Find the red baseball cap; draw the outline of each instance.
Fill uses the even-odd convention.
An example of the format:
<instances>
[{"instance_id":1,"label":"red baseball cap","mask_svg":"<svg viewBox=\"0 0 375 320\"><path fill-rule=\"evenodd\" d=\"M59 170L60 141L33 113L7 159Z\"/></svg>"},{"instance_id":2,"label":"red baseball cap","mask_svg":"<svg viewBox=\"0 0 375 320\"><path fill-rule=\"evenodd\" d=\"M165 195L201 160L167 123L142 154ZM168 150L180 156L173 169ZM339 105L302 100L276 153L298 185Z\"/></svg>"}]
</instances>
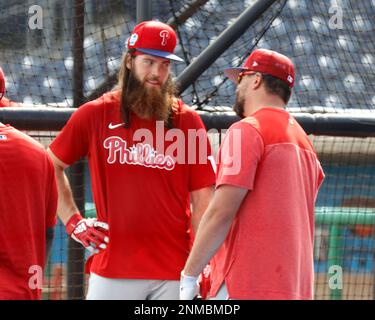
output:
<instances>
[{"instance_id":1,"label":"red baseball cap","mask_svg":"<svg viewBox=\"0 0 375 320\"><path fill-rule=\"evenodd\" d=\"M242 67L234 67L225 69L224 71L227 77L231 80L237 83L238 74L246 70L258 72L268 74L275 77L280 79L287 83L290 88L294 87L295 78L295 71L293 63L289 58L275 51L270 50L266 49L257 49L252 52L245 62Z\"/></svg>"},{"instance_id":2,"label":"red baseball cap","mask_svg":"<svg viewBox=\"0 0 375 320\"><path fill-rule=\"evenodd\" d=\"M145 21L137 25L132 32L131 36L127 39L127 49L135 49L140 52L152 55L161 57L172 60L179 61L185 61L174 54L174 51L177 41L176 33L170 26L164 23L157 21Z\"/></svg>"},{"instance_id":3,"label":"red baseball cap","mask_svg":"<svg viewBox=\"0 0 375 320\"><path fill-rule=\"evenodd\" d=\"M5 93L5 77L2 69L0 66L0 100L2 99Z\"/></svg>"}]
</instances>

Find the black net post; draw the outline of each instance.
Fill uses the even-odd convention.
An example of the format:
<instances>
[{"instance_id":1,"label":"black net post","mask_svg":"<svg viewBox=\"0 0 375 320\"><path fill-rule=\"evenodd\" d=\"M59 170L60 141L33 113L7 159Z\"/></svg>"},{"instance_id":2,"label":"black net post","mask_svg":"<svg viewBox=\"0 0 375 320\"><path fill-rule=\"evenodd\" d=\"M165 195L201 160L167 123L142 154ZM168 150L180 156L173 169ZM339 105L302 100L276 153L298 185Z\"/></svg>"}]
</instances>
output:
<instances>
[{"instance_id":1,"label":"black net post","mask_svg":"<svg viewBox=\"0 0 375 320\"><path fill-rule=\"evenodd\" d=\"M142 21L151 20L152 18L152 0L137 0L137 10L136 8L137 16L137 23L141 23Z\"/></svg>"},{"instance_id":2,"label":"black net post","mask_svg":"<svg viewBox=\"0 0 375 320\"><path fill-rule=\"evenodd\" d=\"M74 61L73 76L73 102L76 107L80 106L83 102L83 89L84 45L84 10L85 6L83 0L76 0L75 3L74 13L73 44L73 57ZM69 238L68 251L67 280L67 298L72 300L77 299L83 299L85 292L84 270L85 254L85 250L82 245ZM75 202L82 215L84 216L85 205L84 190L84 165L83 161L80 161L71 167L69 171L70 175L70 181Z\"/></svg>"}]
</instances>

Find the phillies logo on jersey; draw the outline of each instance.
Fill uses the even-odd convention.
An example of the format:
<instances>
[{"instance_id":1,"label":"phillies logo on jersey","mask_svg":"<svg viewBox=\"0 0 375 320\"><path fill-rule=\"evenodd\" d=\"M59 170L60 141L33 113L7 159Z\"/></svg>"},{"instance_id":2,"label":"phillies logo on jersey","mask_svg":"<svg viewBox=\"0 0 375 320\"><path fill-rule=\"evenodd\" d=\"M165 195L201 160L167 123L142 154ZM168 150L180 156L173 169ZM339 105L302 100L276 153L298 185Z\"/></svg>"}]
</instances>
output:
<instances>
[{"instance_id":1,"label":"phillies logo on jersey","mask_svg":"<svg viewBox=\"0 0 375 320\"><path fill-rule=\"evenodd\" d=\"M162 154L158 154L156 150L152 146L148 144L139 143L128 148L127 147L127 142L120 137L116 136L111 136L106 139L103 143L104 148L108 149L108 156L107 161L109 164L113 164L117 162L121 164L128 164L139 165L147 167L169 170L173 170L175 166L175 162L173 158L167 155Z\"/></svg>"},{"instance_id":2,"label":"phillies logo on jersey","mask_svg":"<svg viewBox=\"0 0 375 320\"><path fill-rule=\"evenodd\" d=\"M169 32L167 30L163 30L160 32L160 36L162 39L161 45L164 46L167 44L167 39L171 38L170 37Z\"/></svg>"}]
</instances>

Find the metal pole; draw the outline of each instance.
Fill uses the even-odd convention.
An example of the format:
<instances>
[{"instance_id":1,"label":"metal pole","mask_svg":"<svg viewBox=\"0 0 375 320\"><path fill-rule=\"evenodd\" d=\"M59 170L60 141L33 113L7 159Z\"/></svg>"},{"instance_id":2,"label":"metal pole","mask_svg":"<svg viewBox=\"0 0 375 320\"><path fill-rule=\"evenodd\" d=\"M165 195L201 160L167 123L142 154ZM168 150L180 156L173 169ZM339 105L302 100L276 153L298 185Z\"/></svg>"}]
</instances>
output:
<instances>
[{"instance_id":1,"label":"metal pole","mask_svg":"<svg viewBox=\"0 0 375 320\"><path fill-rule=\"evenodd\" d=\"M75 107L79 106L84 102L83 87L84 57L84 49L83 45L84 39L84 0L75 0L74 13L73 42L73 55L74 59L73 78L73 102ZM67 298L71 300L82 299L84 298L85 290L84 271L85 255L85 250L82 245L69 238L68 245L67 285ZM82 215L84 215L84 206L85 202L84 195L84 166L82 160L72 166L69 171L70 181L74 198L75 201Z\"/></svg>"},{"instance_id":2,"label":"metal pole","mask_svg":"<svg viewBox=\"0 0 375 320\"><path fill-rule=\"evenodd\" d=\"M74 61L73 76L73 105L76 107L80 106L84 101L83 88L84 57L84 10L85 6L84 4L84 0L75 0L74 13L73 38L73 57Z\"/></svg>"},{"instance_id":3,"label":"metal pole","mask_svg":"<svg viewBox=\"0 0 375 320\"><path fill-rule=\"evenodd\" d=\"M223 31L221 35L210 45L178 76L177 81L179 84L180 94L186 90L222 53L230 46L254 23L276 0L259 0L243 12L236 20L233 24Z\"/></svg>"},{"instance_id":4,"label":"metal pole","mask_svg":"<svg viewBox=\"0 0 375 320\"><path fill-rule=\"evenodd\" d=\"M206 4L209 0L195 0L195 1L191 3L187 6L184 6L180 11L176 13L174 17L170 18L167 22L168 25L175 29L180 25L181 25L187 21L190 17L194 15L194 13L198 11L202 6Z\"/></svg>"},{"instance_id":5,"label":"metal pole","mask_svg":"<svg viewBox=\"0 0 375 320\"><path fill-rule=\"evenodd\" d=\"M308 134L349 137L375 137L375 117L373 113L361 114L347 113L349 114L314 114L292 113L298 122ZM57 108L42 106L40 107L12 107L0 108L0 122L12 125L20 130L58 131L63 127L75 110L71 108ZM226 129L235 122L241 119L236 116L234 112L212 112L198 111L207 129Z\"/></svg>"},{"instance_id":6,"label":"metal pole","mask_svg":"<svg viewBox=\"0 0 375 320\"><path fill-rule=\"evenodd\" d=\"M137 17L137 24L141 23L143 21L151 20L152 18L152 0L137 0L137 7L136 11Z\"/></svg>"}]
</instances>

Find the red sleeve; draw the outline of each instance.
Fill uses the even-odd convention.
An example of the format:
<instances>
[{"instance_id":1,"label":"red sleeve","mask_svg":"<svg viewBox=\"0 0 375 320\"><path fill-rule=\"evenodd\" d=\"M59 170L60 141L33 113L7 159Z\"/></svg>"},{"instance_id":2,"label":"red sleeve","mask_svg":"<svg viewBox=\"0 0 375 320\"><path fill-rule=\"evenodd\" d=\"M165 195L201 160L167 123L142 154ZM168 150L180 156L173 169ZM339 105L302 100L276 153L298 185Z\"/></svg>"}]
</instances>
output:
<instances>
[{"instance_id":1,"label":"red sleeve","mask_svg":"<svg viewBox=\"0 0 375 320\"><path fill-rule=\"evenodd\" d=\"M191 111L191 123L189 124L188 139L188 152L189 174L189 191L195 191L215 184L215 173L211 161L208 159L211 155L211 148L205 127L200 117L195 111Z\"/></svg>"},{"instance_id":2,"label":"red sleeve","mask_svg":"<svg viewBox=\"0 0 375 320\"><path fill-rule=\"evenodd\" d=\"M46 228L50 228L56 225L57 219L57 205L58 195L54 167L52 161L48 154L46 154L47 163L46 184L46 188L48 188L46 191Z\"/></svg>"},{"instance_id":3,"label":"red sleeve","mask_svg":"<svg viewBox=\"0 0 375 320\"><path fill-rule=\"evenodd\" d=\"M90 130L88 129L92 126L92 122L94 118L93 112L98 101L91 101L78 108L73 114L67 123L51 144L50 148L55 156L66 164L70 165L87 155L89 148Z\"/></svg>"},{"instance_id":4,"label":"red sleeve","mask_svg":"<svg viewBox=\"0 0 375 320\"><path fill-rule=\"evenodd\" d=\"M317 165L319 171L318 176L317 186L316 191L315 202L318 195L318 192L325 178L325 175L319 160L317 159L318 164Z\"/></svg>"},{"instance_id":5,"label":"red sleeve","mask_svg":"<svg viewBox=\"0 0 375 320\"><path fill-rule=\"evenodd\" d=\"M264 145L263 140L259 132L250 124L246 122L240 121L230 127L221 145L218 156L218 165L216 187L217 188L222 185L227 184L251 190L253 189L255 176L258 164L264 152Z\"/></svg>"}]
</instances>

